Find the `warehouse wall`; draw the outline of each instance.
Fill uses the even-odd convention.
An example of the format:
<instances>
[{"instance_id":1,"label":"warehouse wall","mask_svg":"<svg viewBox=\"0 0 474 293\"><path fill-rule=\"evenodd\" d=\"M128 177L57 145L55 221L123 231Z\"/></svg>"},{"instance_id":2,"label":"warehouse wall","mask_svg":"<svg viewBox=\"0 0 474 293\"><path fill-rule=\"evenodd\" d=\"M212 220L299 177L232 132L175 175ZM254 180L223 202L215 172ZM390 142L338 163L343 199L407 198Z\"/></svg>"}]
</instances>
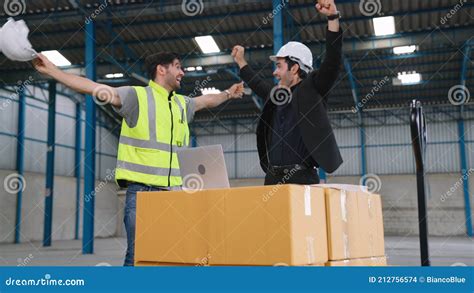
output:
<instances>
[{"instance_id":1,"label":"warehouse wall","mask_svg":"<svg viewBox=\"0 0 474 293\"><path fill-rule=\"evenodd\" d=\"M47 104L27 97L26 101L25 124L25 154L24 170L28 172L44 173L46 168L47 116ZM56 104L56 147L55 174L63 176L74 176L75 119L75 102L64 96L58 94ZM16 168L16 140L18 120L18 97L11 93L0 90L0 169L12 170ZM99 122L96 128L96 179L104 178L108 171L115 168L118 139ZM47 92L32 90L38 99L47 101ZM84 147L85 114L82 110L82 135L81 142ZM81 158L84 158L84 150L82 146ZM110 128L115 125L106 125Z\"/></svg>"},{"instance_id":2,"label":"warehouse wall","mask_svg":"<svg viewBox=\"0 0 474 293\"><path fill-rule=\"evenodd\" d=\"M25 125L24 172L25 188L22 199L22 211L21 240L43 240L45 178L47 146L47 107L46 103L48 92L29 85L27 92L41 101L26 98ZM53 240L60 239L73 239L75 231L76 182L74 175L75 143L75 121L76 109L75 102L61 94L56 96L56 140L54 173L53 232ZM0 90L0 185L0 242L12 242L14 238L14 232L17 200L16 193L10 194L6 187L9 182L6 177L15 178L17 146L18 118L18 97L14 94ZM113 180L112 172L115 167L118 139L109 129L112 125L103 125L99 120L96 129L96 186L103 182L97 190L95 206L95 235L101 237L113 236L116 232L118 207L117 189ZM84 146L85 123L85 114L83 110L81 114L82 122L81 146ZM82 147L81 158L81 176L83 173L84 147ZM80 236L82 233L82 198L81 203Z\"/></svg>"},{"instance_id":3,"label":"warehouse wall","mask_svg":"<svg viewBox=\"0 0 474 293\"><path fill-rule=\"evenodd\" d=\"M44 174L27 172L24 176L25 188L23 192L22 201L21 218L22 220L20 228L22 242L27 241L42 241L44 224L45 178ZM54 186L53 209L52 240L74 239L75 231L76 183L75 178L63 176L55 176ZM117 196L117 188L112 179L96 181L96 186L103 186L96 189L94 233L96 237L110 237L116 234L119 210L119 199ZM0 243L5 242L12 243L14 240L17 196L10 193L4 188L0 188ZM82 238L82 215L83 197L80 198L80 211L79 234ZM0 182L5 182L5 178L13 172L10 170L0 170ZM84 183L81 179L81 187Z\"/></svg>"}]
</instances>

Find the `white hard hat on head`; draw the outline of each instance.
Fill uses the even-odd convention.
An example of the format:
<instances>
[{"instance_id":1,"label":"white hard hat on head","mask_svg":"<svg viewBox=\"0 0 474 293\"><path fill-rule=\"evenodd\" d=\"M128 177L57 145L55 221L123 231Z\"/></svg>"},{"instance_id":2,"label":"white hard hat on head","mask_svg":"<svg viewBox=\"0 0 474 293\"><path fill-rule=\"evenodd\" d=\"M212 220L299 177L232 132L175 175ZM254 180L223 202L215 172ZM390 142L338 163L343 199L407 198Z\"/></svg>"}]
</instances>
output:
<instances>
[{"instance_id":1,"label":"white hard hat on head","mask_svg":"<svg viewBox=\"0 0 474 293\"><path fill-rule=\"evenodd\" d=\"M22 20L16 21L12 18L9 18L8 22L0 28L0 50L5 56L11 60L16 61L29 61L36 58L37 52L33 49L31 44L28 39L29 30L24 21Z\"/></svg>"},{"instance_id":2,"label":"white hard hat on head","mask_svg":"<svg viewBox=\"0 0 474 293\"><path fill-rule=\"evenodd\" d=\"M307 73L313 70L313 57L310 49L305 45L299 42L289 42L282 47L280 49L276 55L269 56L271 61L277 61L277 58L284 58L288 57L291 60L298 63L301 69Z\"/></svg>"}]
</instances>

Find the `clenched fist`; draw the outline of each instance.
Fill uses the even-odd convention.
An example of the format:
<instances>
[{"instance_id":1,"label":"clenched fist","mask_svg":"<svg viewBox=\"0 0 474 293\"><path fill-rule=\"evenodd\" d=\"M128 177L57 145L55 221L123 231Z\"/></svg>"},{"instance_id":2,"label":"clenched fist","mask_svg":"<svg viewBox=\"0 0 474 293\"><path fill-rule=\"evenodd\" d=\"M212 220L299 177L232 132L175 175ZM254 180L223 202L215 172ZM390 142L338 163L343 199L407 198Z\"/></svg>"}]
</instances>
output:
<instances>
[{"instance_id":1,"label":"clenched fist","mask_svg":"<svg viewBox=\"0 0 474 293\"><path fill-rule=\"evenodd\" d=\"M245 52L245 48L239 45L235 45L237 46L234 46L231 54L234 59L234 61L238 64L240 68L241 68L248 64L247 63L244 56Z\"/></svg>"},{"instance_id":2,"label":"clenched fist","mask_svg":"<svg viewBox=\"0 0 474 293\"><path fill-rule=\"evenodd\" d=\"M320 0L316 1L318 2L315 6L318 12L326 16L328 16L333 15L337 13L337 9L334 0Z\"/></svg>"},{"instance_id":3,"label":"clenched fist","mask_svg":"<svg viewBox=\"0 0 474 293\"><path fill-rule=\"evenodd\" d=\"M243 82L241 82L231 86L228 90L229 92L229 98L234 99L238 98L242 98L242 97L244 93L244 87Z\"/></svg>"}]
</instances>

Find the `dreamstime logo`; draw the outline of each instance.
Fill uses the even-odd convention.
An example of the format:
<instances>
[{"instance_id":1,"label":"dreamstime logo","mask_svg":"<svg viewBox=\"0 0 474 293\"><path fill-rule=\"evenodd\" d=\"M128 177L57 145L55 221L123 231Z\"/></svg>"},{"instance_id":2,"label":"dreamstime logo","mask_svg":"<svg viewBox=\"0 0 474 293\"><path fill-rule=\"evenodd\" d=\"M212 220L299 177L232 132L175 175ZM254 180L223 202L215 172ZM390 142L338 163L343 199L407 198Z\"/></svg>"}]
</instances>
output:
<instances>
[{"instance_id":1,"label":"dreamstime logo","mask_svg":"<svg viewBox=\"0 0 474 293\"><path fill-rule=\"evenodd\" d=\"M202 13L204 8L204 5L202 0L183 0L181 6L182 10L185 15L190 17L195 16Z\"/></svg>"},{"instance_id":2,"label":"dreamstime logo","mask_svg":"<svg viewBox=\"0 0 474 293\"><path fill-rule=\"evenodd\" d=\"M285 175L282 178L276 185L274 185L272 189L268 192L263 195L262 198L263 201L266 202L271 199L274 194L280 189L282 185L287 183L294 175L297 172L301 170L301 166L297 165L296 166L290 169L286 169L284 172Z\"/></svg>"},{"instance_id":3,"label":"dreamstime logo","mask_svg":"<svg viewBox=\"0 0 474 293\"><path fill-rule=\"evenodd\" d=\"M376 79L373 83L374 85L371 90L367 95L365 95L363 99L356 104L356 107L352 107L352 113L356 113L361 110L363 106L371 100L382 88L389 80L389 76L385 76L382 80L378 81Z\"/></svg>"},{"instance_id":4,"label":"dreamstime logo","mask_svg":"<svg viewBox=\"0 0 474 293\"><path fill-rule=\"evenodd\" d=\"M7 15L14 17L19 15L25 13L26 9L26 5L25 0L6 0L4 4L4 10Z\"/></svg>"},{"instance_id":5,"label":"dreamstime logo","mask_svg":"<svg viewBox=\"0 0 474 293\"><path fill-rule=\"evenodd\" d=\"M364 185L367 186L367 190L372 193L376 193L380 191L382 184L380 177L375 174L367 174L363 176L362 176L359 182L360 185Z\"/></svg>"},{"instance_id":6,"label":"dreamstime logo","mask_svg":"<svg viewBox=\"0 0 474 293\"><path fill-rule=\"evenodd\" d=\"M108 183L114 180L116 170L114 169L107 169L106 171L106 175L103 181L102 181L96 186L92 192L86 195L85 196L84 200L85 202L89 202L92 198L93 197L104 188L107 184ZM118 166L117 166L118 168L120 167Z\"/></svg>"},{"instance_id":7,"label":"dreamstime logo","mask_svg":"<svg viewBox=\"0 0 474 293\"><path fill-rule=\"evenodd\" d=\"M365 16L373 16L377 14L378 15L383 15L383 13L381 13L382 5L380 0L361 0L359 6L360 12Z\"/></svg>"},{"instance_id":8,"label":"dreamstime logo","mask_svg":"<svg viewBox=\"0 0 474 293\"><path fill-rule=\"evenodd\" d=\"M267 24L274 18L276 14L280 12L286 5L289 1L290 0L281 0L281 3L278 4L273 10L273 11L264 17L262 22L266 25Z\"/></svg>"},{"instance_id":9,"label":"dreamstime logo","mask_svg":"<svg viewBox=\"0 0 474 293\"><path fill-rule=\"evenodd\" d=\"M16 265L19 267L27 266L31 261L34 257L32 254L29 254L28 256L23 259L22 258L18 258L17 261L18 264Z\"/></svg>"},{"instance_id":10,"label":"dreamstime logo","mask_svg":"<svg viewBox=\"0 0 474 293\"><path fill-rule=\"evenodd\" d=\"M192 93L187 96L190 97L196 97L196 96L201 94L202 93L202 89L204 89L211 80L212 80L210 76L207 76L203 81L197 80L195 81L195 85L194 89Z\"/></svg>"},{"instance_id":11,"label":"dreamstime logo","mask_svg":"<svg viewBox=\"0 0 474 293\"><path fill-rule=\"evenodd\" d=\"M97 267L105 266L109 266L109 267L112 265L106 262L102 262L95 265Z\"/></svg>"},{"instance_id":12,"label":"dreamstime logo","mask_svg":"<svg viewBox=\"0 0 474 293\"><path fill-rule=\"evenodd\" d=\"M187 193L193 194L203 189L204 187L204 182L201 176L197 174L193 173L186 175L183 179L183 190Z\"/></svg>"},{"instance_id":13,"label":"dreamstime logo","mask_svg":"<svg viewBox=\"0 0 474 293\"><path fill-rule=\"evenodd\" d=\"M18 82L17 80L17 85L15 89L15 93L12 93L9 98L5 99L7 100L3 102L0 104L0 111L4 110L10 106L13 101L13 100L18 99L21 91L25 91L28 85L30 85L34 80L32 76L29 76L27 80L23 81L19 80Z\"/></svg>"},{"instance_id":14,"label":"dreamstime logo","mask_svg":"<svg viewBox=\"0 0 474 293\"><path fill-rule=\"evenodd\" d=\"M467 87L462 85L455 85L449 89L448 95L448 99L450 103L456 106L462 105L468 103L470 99L470 93Z\"/></svg>"},{"instance_id":15,"label":"dreamstime logo","mask_svg":"<svg viewBox=\"0 0 474 293\"><path fill-rule=\"evenodd\" d=\"M279 267L287 267L290 266L286 263L276 263L272 266Z\"/></svg>"},{"instance_id":16,"label":"dreamstime logo","mask_svg":"<svg viewBox=\"0 0 474 293\"><path fill-rule=\"evenodd\" d=\"M6 192L13 195L16 194L21 191L22 192L24 191L26 187L26 183L25 178L21 175L17 173L13 173L5 177L4 182L4 188Z\"/></svg>"},{"instance_id":17,"label":"dreamstime logo","mask_svg":"<svg viewBox=\"0 0 474 293\"><path fill-rule=\"evenodd\" d=\"M278 106L279 106L290 103L292 99L292 94L290 88L287 87L282 85L278 85L274 87L273 88L270 93L270 98L272 102L273 103Z\"/></svg>"},{"instance_id":18,"label":"dreamstime logo","mask_svg":"<svg viewBox=\"0 0 474 293\"><path fill-rule=\"evenodd\" d=\"M472 168L471 168L457 180L454 185L451 186L449 190L440 197L440 199L443 203L444 202L452 196L455 192L457 190L463 186L463 181L468 181L470 176L474 173L474 169Z\"/></svg>"},{"instance_id":19,"label":"dreamstime logo","mask_svg":"<svg viewBox=\"0 0 474 293\"><path fill-rule=\"evenodd\" d=\"M459 262L457 262L452 264L449 266L455 267L456 266L460 266L467 267L467 264Z\"/></svg>"},{"instance_id":20,"label":"dreamstime logo","mask_svg":"<svg viewBox=\"0 0 474 293\"><path fill-rule=\"evenodd\" d=\"M196 259L197 263L195 266L198 267L205 266L209 266L209 260L211 259L211 255L210 254L206 254L208 255L200 259Z\"/></svg>"},{"instance_id":21,"label":"dreamstime logo","mask_svg":"<svg viewBox=\"0 0 474 293\"><path fill-rule=\"evenodd\" d=\"M111 102L114 96L114 89L111 87L103 85L100 85L94 89L92 95L94 102L98 105L102 106L107 104Z\"/></svg>"},{"instance_id":22,"label":"dreamstime logo","mask_svg":"<svg viewBox=\"0 0 474 293\"><path fill-rule=\"evenodd\" d=\"M90 16L86 17L85 23L88 24L91 22L100 14L108 7L108 0L104 0L103 3L98 6Z\"/></svg>"},{"instance_id":23,"label":"dreamstime logo","mask_svg":"<svg viewBox=\"0 0 474 293\"><path fill-rule=\"evenodd\" d=\"M443 25L447 23L449 19L450 19L465 5L463 4L467 2L467 0L459 0L459 3L454 6L446 15L442 17L440 21Z\"/></svg>"}]
</instances>

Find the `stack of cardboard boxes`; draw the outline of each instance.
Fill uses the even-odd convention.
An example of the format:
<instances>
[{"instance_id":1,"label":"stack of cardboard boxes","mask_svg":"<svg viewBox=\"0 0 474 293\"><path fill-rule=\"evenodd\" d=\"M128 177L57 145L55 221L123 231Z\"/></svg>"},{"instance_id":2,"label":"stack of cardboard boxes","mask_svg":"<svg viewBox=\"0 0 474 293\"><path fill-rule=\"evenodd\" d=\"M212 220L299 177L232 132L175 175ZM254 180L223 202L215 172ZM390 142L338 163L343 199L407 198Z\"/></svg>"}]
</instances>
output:
<instances>
[{"instance_id":1,"label":"stack of cardboard boxes","mask_svg":"<svg viewBox=\"0 0 474 293\"><path fill-rule=\"evenodd\" d=\"M288 185L276 185L274 186L250 187L196 191L144 192L138 194L137 205L137 221L135 247L135 262L136 266L157 265L185 265L200 266L209 265L224 266L228 265L293 266L385 265L382 216L380 196L361 192L351 192L341 189L316 186Z\"/></svg>"},{"instance_id":2,"label":"stack of cardboard boxes","mask_svg":"<svg viewBox=\"0 0 474 293\"><path fill-rule=\"evenodd\" d=\"M328 245L328 256L329 260L326 266L377 266L386 265L386 261L384 245L384 235L381 198L380 195L368 193L356 190L348 190L335 187L325 188L327 223Z\"/></svg>"}]
</instances>

